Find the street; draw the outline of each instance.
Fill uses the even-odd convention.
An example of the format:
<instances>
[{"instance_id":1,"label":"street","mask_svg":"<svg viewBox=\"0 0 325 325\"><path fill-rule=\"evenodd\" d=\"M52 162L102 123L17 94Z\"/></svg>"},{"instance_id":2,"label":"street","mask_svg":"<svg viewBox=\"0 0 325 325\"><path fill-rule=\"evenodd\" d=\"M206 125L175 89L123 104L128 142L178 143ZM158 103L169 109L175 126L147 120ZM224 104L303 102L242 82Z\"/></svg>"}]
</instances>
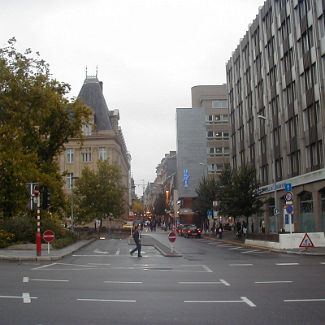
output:
<instances>
[{"instance_id":1,"label":"street","mask_svg":"<svg viewBox=\"0 0 325 325\"><path fill-rule=\"evenodd\" d=\"M255 249L250 249L207 239L187 239L178 237L175 244L175 250L183 255L179 257L164 257L153 246L142 246L142 257L130 256L129 251L134 246L128 244L127 239L114 239L98 240L69 256L57 262L25 262L19 263L1 261L0 282L0 302L1 324L47 325L52 324L213 324L325 324L325 256L306 256L283 254ZM167 233L157 233L155 238L166 237Z\"/></svg>"}]
</instances>

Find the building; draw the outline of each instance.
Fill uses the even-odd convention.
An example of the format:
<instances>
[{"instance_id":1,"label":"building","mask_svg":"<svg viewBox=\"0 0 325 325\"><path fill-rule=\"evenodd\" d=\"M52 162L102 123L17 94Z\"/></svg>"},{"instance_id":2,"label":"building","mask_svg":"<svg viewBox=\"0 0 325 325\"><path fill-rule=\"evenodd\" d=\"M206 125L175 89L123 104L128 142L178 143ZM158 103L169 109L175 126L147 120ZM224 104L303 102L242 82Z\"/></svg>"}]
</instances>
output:
<instances>
[{"instance_id":1,"label":"building","mask_svg":"<svg viewBox=\"0 0 325 325\"><path fill-rule=\"evenodd\" d=\"M246 163L255 164L261 185L261 194L266 200L265 213L256 220L259 225L264 221L268 232L276 232L281 228L289 229L288 216L292 214L294 222L294 230L300 232L325 231L325 171L324 167L325 113L324 88L325 66L325 3L321 0L267 0L263 5L227 64L226 68L231 130L231 162L233 167L237 168ZM285 196L291 185L293 200L286 202Z\"/></svg>"},{"instance_id":2,"label":"building","mask_svg":"<svg viewBox=\"0 0 325 325\"><path fill-rule=\"evenodd\" d=\"M108 160L110 164L115 164L119 166L122 174L122 184L125 188L125 217L127 217L131 200L130 156L127 150L122 131L119 125L119 110L109 111L103 93L103 83L98 80L97 76L87 76L78 96L82 101L92 109L93 113L93 118L92 123L83 128L84 139L74 138L69 140L59 158L60 171L66 174L65 192L69 193L73 187L74 179L79 178L82 171L86 166L93 170L96 170L98 160Z\"/></svg>"},{"instance_id":3,"label":"building","mask_svg":"<svg viewBox=\"0 0 325 325\"><path fill-rule=\"evenodd\" d=\"M229 116L226 84L221 85L203 85L192 87L191 91L192 95L192 107L199 107L205 110L206 136L206 156L207 165L201 165L203 169L203 174L214 175L218 175L222 170L225 164L229 163L230 150L229 147Z\"/></svg>"}]
</instances>

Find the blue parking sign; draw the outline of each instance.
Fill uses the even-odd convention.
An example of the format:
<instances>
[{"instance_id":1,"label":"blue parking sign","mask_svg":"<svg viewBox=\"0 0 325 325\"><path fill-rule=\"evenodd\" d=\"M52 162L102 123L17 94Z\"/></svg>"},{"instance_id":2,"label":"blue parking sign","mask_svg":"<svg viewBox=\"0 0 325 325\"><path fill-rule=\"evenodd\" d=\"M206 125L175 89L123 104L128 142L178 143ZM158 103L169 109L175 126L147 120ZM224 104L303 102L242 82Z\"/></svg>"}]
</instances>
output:
<instances>
[{"instance_id":1,"label":"blue parking sign","mask_svg":"<svg viewBox=\"0 0 325 325\"><path fill-rule=\"evenodd\" d=\"M285 189L284 187L285 191L286 192L291 192L292 190L292 184L290 183L285 183L284 185Z\"/></svg>"}]
</instances>

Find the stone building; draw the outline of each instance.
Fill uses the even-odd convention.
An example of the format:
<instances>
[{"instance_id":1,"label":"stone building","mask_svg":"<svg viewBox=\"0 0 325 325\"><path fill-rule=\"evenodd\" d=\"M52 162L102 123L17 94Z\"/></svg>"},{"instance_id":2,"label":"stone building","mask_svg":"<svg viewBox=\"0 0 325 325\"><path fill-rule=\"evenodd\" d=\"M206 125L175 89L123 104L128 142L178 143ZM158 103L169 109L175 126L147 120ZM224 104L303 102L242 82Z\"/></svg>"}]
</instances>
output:
<instances>
[{"instance_id":1,"label":"stone building","mask_svg":"<svg viewBox=\"0 0 325 325\"><path fill-rule=\"evenodd\" d=\"M65 144L64 149L59 158L60 172L66 173L65 192L70 194L75 179L80 177L82 171L86 166L96 171L98 160L108 160L110 164L114 164L120 167L122 178L122 185L126 188L125 197L125 214L123 217L127 217L131 201L131 188L130 165L131 158L127 150L122 131L119 125L119 112L117 109L109 110L103 95L103 83L98 80L97 76L87 76L78 96L82 101L92 109L93 115L93 121L82 129L84 137L82 143L80 138L71 139Z\"/></svg>"},{"instance_id":2,"label":"stone building","mask_svg":"<svg viewBox=\"0 0 325 325\"><path fill-rule=\"evenodd\" d=\"M290 1L278 0L267 0L263 5L227 64L226 68L231 128L230 134L231 142L231 164L235 169L247 162L256 166L258 177L262 185L261 194L266 199L265 214L258 216L257 222L260 226L264 221L268 232L276 232L281 228L289 229L288 214L293 216L295 232L325 231L325 167L324 163L325 123L325 100L324 96L325 60L325 5L323 0L294 0ZM292 200L286 202L286 193L291 188Z\"/></svg>"}]
</instances>

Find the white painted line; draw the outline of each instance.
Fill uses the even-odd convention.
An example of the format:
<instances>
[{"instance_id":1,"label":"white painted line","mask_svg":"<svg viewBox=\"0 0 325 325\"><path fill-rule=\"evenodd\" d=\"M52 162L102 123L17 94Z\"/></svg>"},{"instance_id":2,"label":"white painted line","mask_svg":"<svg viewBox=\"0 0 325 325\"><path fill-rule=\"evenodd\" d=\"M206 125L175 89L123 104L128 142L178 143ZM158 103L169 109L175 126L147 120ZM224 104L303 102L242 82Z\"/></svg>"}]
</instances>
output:
<instances>
[{"instance_id":1,"label":"white painted line","mask_svg":"<svg viewBox=\"0 0 325 325\"><path fill-rule=\"evenodd\" d=\"M229 250L239 250L244 248L241 247L237 247L233 248L229 248Z\"/></svg>"},{"instance_id":2,"label":"white painted line","mask_svg":"<svg viewBox=\"0 0 325 325\"><path fill-rule=\"evenodd\" d=\"M247 250L249 251L245 251L241 252L241 254L245 254L257 252L260 250Z\"/></svg>"},{"instance_id":3,"label":"white painted line","mask_svg":"<svg viewBox=\"0 0 325 325\"><path fill-rule=\"evenodd\" d=\"M89 265L98 266L109 266L112 264L107 264L103 263L105 264L99 263L88 263Z\"/></svg>"},{"instance_id":4,"label":"white painted line","mask_svg":"<svg viewBox=\"0 0 325 325\"><path fill-rule=\"evenodd\" d=\"M213 273L213 272L208 266L204 265L201 266L207 271L205 272Z\"/></svg>"},{"instance_id":5,"label":"white painted line","mask_svg":"<svg viewBox=\"0 0 325 325\"><path fill-rule=\"evenodd\" d=\"M271 284L286 283L293 283L293 281L289 280L288 281L286 280L282 281L256 281L253 283L258 284Z\"/></svg>"},{"instance_id":6,"label":"white painted line","mask_svg":"<svg viewBox=\"0 0 325 325\"><path fill-rule=\"evenodd\" d=\"M24 293L22 294L23 302L24 303L31 303L31 301L30 294L28 293Z\"/></svg>"},{"instance_id":7,"label":"white painted line","mask_svg":"<svg viewBox=\"0 0 325 325\"><path fill-rule=\"evenodd\" d=\"M29 282L29 277L23 277L23 282L25 283Z\"/></svg>"},{"instance_id":8,"label":"white painted line","mask_svg":"<svg viewBox=\"0 0 325 325\"><path fill-rule=\"evenodd\" d=\"M30 279L31 281L46 282L69 282L69 280L59 279L32 279L34 278Z\"/></svg>"},{"instance_id":9,"label":"white painted line","mask_svg":"<svg viewBox=\"0 0 325 325\"><path fill-rule=\"evenodd\" d=\"M185 303L245 303L251 307L256 307L256 305L246 297L241 297L241 300L200 300L202 301L196 300L189 300L183 302Z\"/></svg>"},{"instance_id":10,"label":"white painted line","mask_svg":"<svg viewBox=\"0 0 325 325\"><path fill-rule=\"evenodd\" d=\"M220 279L220 282L224 284L226 286L230 286L230 284L226 281L222 279Z\"/></svg>"},{"instance_id":11,"label":"white painted line","mask_svg":"<svg viewBox=\"0 0 325 325\"><path fill-rule=\"evenodd\" d=\"M246 297L241 297L242 301L249 305L251 307L256 307L256 305Z\"/></svg>"},{"instance_id":12,"label":"white painted line","mask_svg":"<svg viewBox=\"0 0 325 325\"><path fill-rule=\"evenodd\" d=\"M118 249L115 254L116 256L120 255L120 249Z\"/></svg>"},{"instance_id":13,"label":"white painted line","mask_svg":"<svg viewBox=\"0 0 325 325\"><path fill-rule=\"evenodd\" d=\"M101 254L108 254L108 251L101 251L97 249L96 250L95 248L94 253Z\"/></svg>"},{"instance_id":14,"label":"white painted line","mask_svg":"<svg viewBox=\"0 0 325 325\"><path fill-rule=\"evenodd\" d=\"M324 265L325 265L325 262L322 262L319 264Z\"/></svg>"},{"instance_id":15,"label":"white painted line","mask_svg":"<svg viewBox=\"0 0 325 325\"><path fill-rule=\"evenodd\" d=\"M136 281L104 281L104 283L120 284L141 284L144 282Z\"/></svg>"},{"instance_id":16,"label":"white painted line","mask_svg":"<svg viewBox=\"0 0 325 325\"><path fill-rule=\"evenodd\" d=\"M299 265L299 263L276 263L277 266L290 266Z\"/></svg>"},{"instance_id":17,"label":"white painted line","mask_svg":"<svg viewBox=\"0 0 325 325\"><path fill-rule=\"evenodd\" d=\"M318 302L325 301L325 298L321 298L319 299L289 299L283 301L285 302Z\"/></svg>"},{"instance_id":18,"label":"white painted line","mask_svg":"<svg viewBox=\"0 0 325 325\"><path fill-rule=\"evenodd\" d=\"M57 264L58 263L52 263L50 264L45 265L38 267L34 268L31 270L36 270L44 268L51 266L53 266Z\"/></svg>"},{"instance_id":19,"label":"white painted line","mask_svg":"<svg viewBox=\"0 0 325 325\"><path fill-rule=\"evenodd\" d=\"M229 264L229 266L253 266L253 264L248 263L245 263L241 264Z\"/></svg>"},{"instance_id":20,"label":"white painted line","mask_svg":"<svg viewBox=\"0 0 325 325\"><path fill-rule=\"evenodd\" d=\"M87 299L77 299L77 301L85 301L102 302L111 302L128 303L134 303L137 301L135 300L118 300L102 299L89 299L85 298Z\"/></svg>"},{"instance_id":21,"label":"white painted line","mask_svg":"<svg viewBox=\"0 0 325 325\"><path fill-rule=\"evenodd\" d=\"M178 282L178 284L197 284L201 285L202 283L202 285L207 284L219 284L222 282Z\"/></svg>"}]
</instances>

